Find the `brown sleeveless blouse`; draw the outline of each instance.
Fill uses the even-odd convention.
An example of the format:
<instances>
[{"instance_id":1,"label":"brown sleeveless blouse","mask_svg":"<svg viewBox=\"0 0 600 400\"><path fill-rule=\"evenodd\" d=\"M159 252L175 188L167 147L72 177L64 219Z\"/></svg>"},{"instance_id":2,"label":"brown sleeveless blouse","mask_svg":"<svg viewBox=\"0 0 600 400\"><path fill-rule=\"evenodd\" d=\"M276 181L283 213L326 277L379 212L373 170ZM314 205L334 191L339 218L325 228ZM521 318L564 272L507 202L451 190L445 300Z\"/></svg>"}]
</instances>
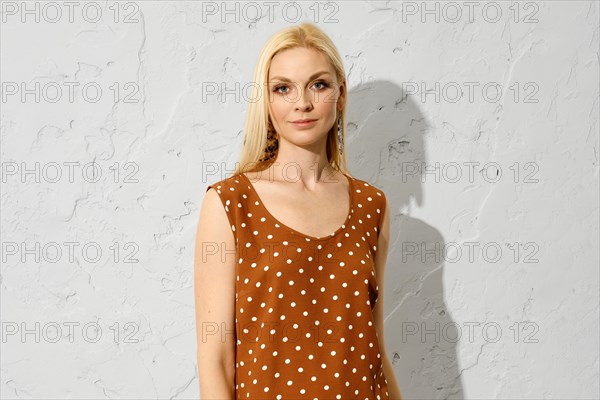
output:
<instances>
[{"instance_id":1,"label":"brown sleeveless blouse","mask_svg":"<svg viewBox=\"0 0 600 400\"><path fill-rule=\"evenodd\" d=\"M382 191L364 181L345 175L349 179L350 205L345 223L334 232L324 237L312 237L292 229L274 218L264 206L250 179L243 174L237 174L208 186L215 188L224 206L236 243L236 267L235 332L236 338L235 385L236 399L295 399L352 399L381 400L389 398L377 333L372 312L378 297L378 287L374 267L377 240L383 220L385 196Z\"/></svg>"}]
</instances>

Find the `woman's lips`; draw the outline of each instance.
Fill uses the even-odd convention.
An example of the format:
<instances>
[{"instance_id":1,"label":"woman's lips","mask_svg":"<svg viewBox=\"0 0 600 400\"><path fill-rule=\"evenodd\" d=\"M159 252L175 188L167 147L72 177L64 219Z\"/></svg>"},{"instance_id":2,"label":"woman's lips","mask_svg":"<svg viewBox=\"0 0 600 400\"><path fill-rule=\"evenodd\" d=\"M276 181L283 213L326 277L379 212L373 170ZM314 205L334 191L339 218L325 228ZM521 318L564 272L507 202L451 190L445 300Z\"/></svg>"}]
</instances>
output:
<instances>
[{"instance_id":1,"label":"woman's lips","mask_svg":"<svg viewBox=\"0 0 600 400\"><path fill-rule=\"evenodd\" d=\"M315 124L317 120L310 120L308 121L304 120L306 121L297 122L293 122L291 123L298 127L309 127Z\"/></svg>"}]
</instances>

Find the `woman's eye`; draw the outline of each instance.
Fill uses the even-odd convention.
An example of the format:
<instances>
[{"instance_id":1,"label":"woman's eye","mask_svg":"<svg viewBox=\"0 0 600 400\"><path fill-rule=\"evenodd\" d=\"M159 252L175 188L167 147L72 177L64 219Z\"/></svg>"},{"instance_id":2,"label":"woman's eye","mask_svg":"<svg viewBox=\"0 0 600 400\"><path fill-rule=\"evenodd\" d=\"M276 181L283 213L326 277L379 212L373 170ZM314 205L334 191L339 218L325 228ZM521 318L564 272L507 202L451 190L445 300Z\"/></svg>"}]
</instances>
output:
<instances>
[{"instance_id":1,"label":"woman's eye","mask_svg":"<svg viewBox=\"0 0 600 400\"><path fill-rule=\"evenodd\" d=\"M281 94L287 94L289 93L289 89L287 85L280 85L273 88L273 92ZM314 84L315 86L319 85L321 86L315 88L318 90L321 90L329 87L329 85L324 81L319 81ZM279 90L281 89L286 89L285 91Z\"/></svg>"},{"instance_id":2,"label":"woman's eye","mask_svg":"<svg viewBox=\"0 0 600 400\"><path fill-rule=\"evenodd\" d=\"M327 86L329 85L325 82L323 81L319 81L314 84L316 85L322 85L321 88L321 89L329 87Z\"/></svg>"}]
</instances>

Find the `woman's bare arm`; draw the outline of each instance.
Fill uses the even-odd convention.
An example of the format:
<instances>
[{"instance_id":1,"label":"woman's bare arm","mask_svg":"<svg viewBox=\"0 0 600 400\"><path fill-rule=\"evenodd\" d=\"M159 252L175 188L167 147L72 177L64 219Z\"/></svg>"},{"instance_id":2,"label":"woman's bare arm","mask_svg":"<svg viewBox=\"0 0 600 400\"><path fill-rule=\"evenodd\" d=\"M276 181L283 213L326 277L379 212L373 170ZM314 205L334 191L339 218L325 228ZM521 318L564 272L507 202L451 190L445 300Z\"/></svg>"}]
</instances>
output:
<instances>
[{"instance_id":1,"label":"woman's bare arm","mask_svg":"<svg viewBox=\"0 0 600 400\"><path fill-rule=\"evenodd\" d=\"M385 209L383 215L383 221L377 244L377 249L375 259L376 276L378 284L378 299L374 308L374 317L380 343L380 347L384 372L388 385L388 392L391 400L403 400L393 366L388 356L387 350L385 346L384 331L384 315L383 311L384 307L384 275L388 252L390 235L390 223L389 204L386 199Z\"/></svg>"},{"instance_id":2,"label":"woman's bare arm","mask_svg":"<svg viewBox=\"0 0 600 400\"><path fill-rule=\"evenodd\" d=\"M235 396L235 268L236 259L234 236L224 208L218 195L214 189L209 189L205 195L198 225L195 244L194 271L197 341L197 356L201 400L233 400Z\"/></svg>"}]
</instances>

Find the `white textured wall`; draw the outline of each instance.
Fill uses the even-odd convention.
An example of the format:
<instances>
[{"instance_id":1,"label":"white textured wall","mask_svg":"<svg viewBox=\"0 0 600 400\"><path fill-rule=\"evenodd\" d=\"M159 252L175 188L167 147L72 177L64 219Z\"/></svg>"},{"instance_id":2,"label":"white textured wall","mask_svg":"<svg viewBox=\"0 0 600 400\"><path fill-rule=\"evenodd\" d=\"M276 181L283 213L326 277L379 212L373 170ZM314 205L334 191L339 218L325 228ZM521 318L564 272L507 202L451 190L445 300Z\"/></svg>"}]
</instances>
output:
<instances>
[{"instance_id":1,"label":"white textured wall","mask_svg":"<svg viewBox=\"0 0 600 400\"><path fill-rule=\"evenodd\" d=\"M423 2L302 2L303 20L316 22L333 38L344 59L351 94L347 145L352 174L384 189L393 208L392 241L385 282L386 346L394 360L399 383L406 398L590 399L599 397L598 254L599 4L593 1L502 2L443 3ZM246 106L243 87L249 84L259 48L272 33L296 21L293 8L255 3L265 15L251 22L256 10L229 1L230 14L223 14L223 3L168 1L74 3L71 21L67 4L3 1L1 37L2 254L1 285L1 399L198 399L193 291L193 257L195 229L206 185L223 178L237 160ZM435 245L446 251L436 258ZM101 175L94 179L93 161Z\"/></svg>"}]
</instances>

